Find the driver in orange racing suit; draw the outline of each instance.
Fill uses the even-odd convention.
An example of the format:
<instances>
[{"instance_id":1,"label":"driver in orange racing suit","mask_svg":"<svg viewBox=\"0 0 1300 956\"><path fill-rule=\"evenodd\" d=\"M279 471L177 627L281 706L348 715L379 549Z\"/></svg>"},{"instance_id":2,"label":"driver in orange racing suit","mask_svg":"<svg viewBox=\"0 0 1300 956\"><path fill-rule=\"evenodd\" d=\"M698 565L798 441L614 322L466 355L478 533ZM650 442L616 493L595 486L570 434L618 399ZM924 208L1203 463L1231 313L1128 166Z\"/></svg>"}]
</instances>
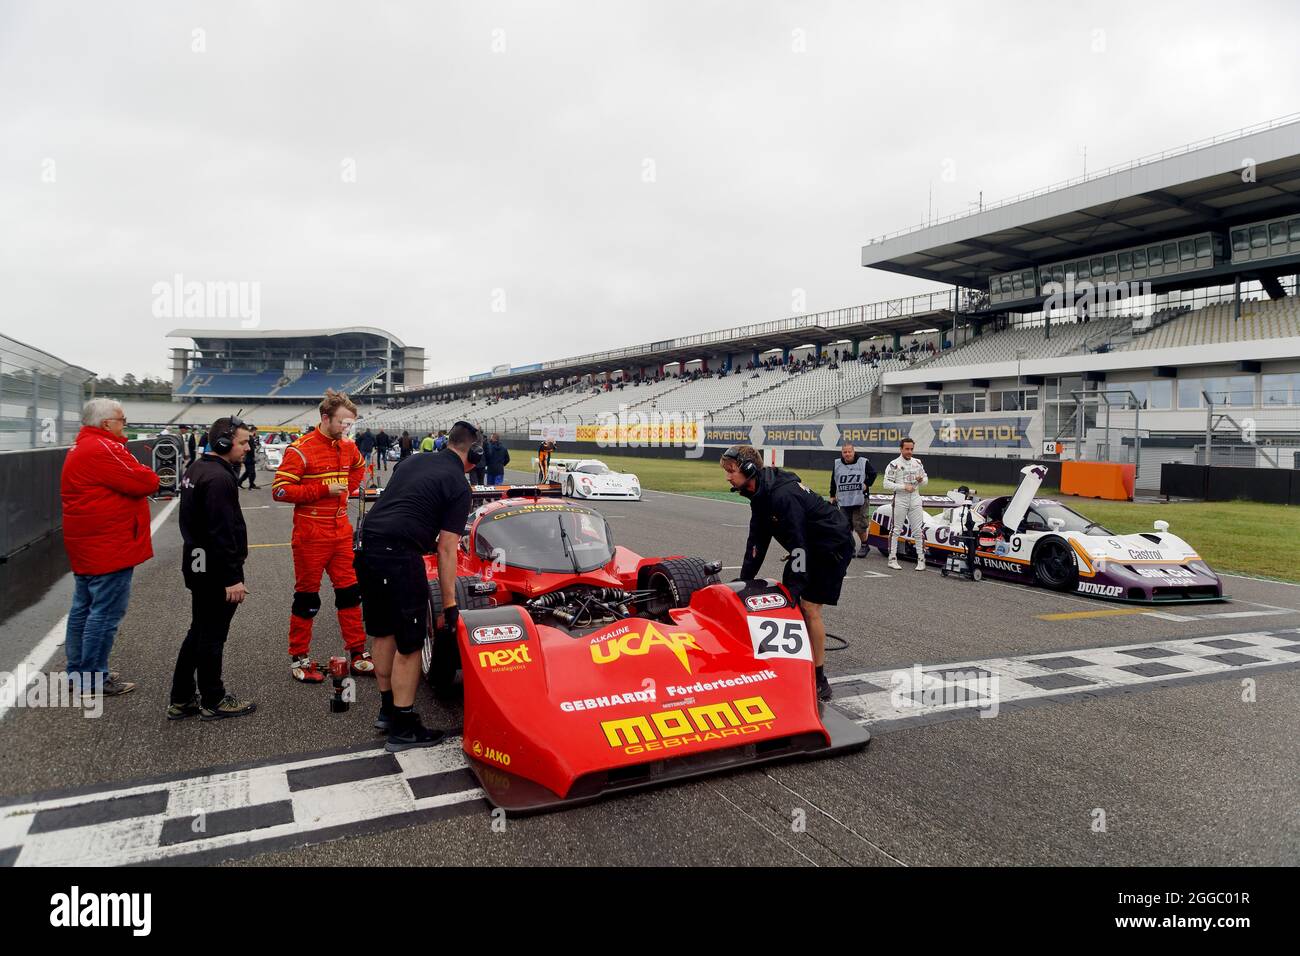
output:
<instances>
[{"instance_id":1,"label":"driver in orange racing suit","mask_svg":"<svg viewBox=\"0 0 1300 956\"><path fill-rule=\"evenodd\" d=\"M554 441L550 440L544 440L538 450L538 483L547 483L549 480L549 464L551 459L554 446Z\"/></svg>"},{"instance_id":2,"label":"driver in orange racing suit","mask_svg":"<svg viewBox=\"0 0 1300 956\"><path fill-rule=\"evenodd\" d=\"M348 515L348 495L358 490L365 472L365 463L354 442L343 436L357 415L355 404L344 394L328 389L320 405L320 425L289 445L272 484L273 500L294 503L292 546L295 576L295 588L289 626L289 648L292 677L306 683L321 683L327 675L309 655L313 620L321 605L319 593L322 574L327 573L333 587L338 620L354 674L373 674L374 665L366 648L360 603L360 592L353 564L353 532Z\"/></svg>"}]
</instances>

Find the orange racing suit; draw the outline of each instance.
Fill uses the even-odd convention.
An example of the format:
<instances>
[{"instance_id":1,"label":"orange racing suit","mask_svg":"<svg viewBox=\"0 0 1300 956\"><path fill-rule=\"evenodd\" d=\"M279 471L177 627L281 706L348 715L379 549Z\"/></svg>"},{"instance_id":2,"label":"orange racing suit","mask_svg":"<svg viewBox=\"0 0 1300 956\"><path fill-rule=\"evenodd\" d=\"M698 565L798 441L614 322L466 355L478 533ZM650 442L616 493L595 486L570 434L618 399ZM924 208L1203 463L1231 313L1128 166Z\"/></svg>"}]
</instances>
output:
<instances>
[{"instance_id":1,"label":"orange racing suit","mask_svg":"<svg viewBox=\"0 0 1300 956\"><path fill-rule=\"evenodd\" d=\"M330 440L317 427L288 446L272 483L273 500L294 503L292 546L295 576L295 588L289 626L289 651L292 656L308 655L314 618L320 607L319 593L322 573L327 573L333 586L340 629L348 652L355 654L366 650L359 590L353 564L353 533L348 514L348 496L330 496L328 485L346 483L349 495L360 487L366 466L354 442L349 439Z\"/></svg>"}]
</instances>

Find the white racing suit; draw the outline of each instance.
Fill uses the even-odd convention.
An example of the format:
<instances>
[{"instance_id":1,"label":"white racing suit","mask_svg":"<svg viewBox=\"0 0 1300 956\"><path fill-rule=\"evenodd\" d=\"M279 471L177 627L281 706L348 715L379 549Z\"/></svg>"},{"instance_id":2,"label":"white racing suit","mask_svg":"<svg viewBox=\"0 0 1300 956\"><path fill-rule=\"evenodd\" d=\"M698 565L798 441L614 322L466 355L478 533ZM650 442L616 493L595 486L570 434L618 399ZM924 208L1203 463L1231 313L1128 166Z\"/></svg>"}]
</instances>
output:
<instances>
[{"instance_id":1,"label":"white racing suit","mask_svg":"<svg viewBox=\"0 0 1300 956\"><path fill-rule=\"evenodd\" d=\"M916 543L918 565L924 561L924 514L920 489L929 481L920 458L905 459L900 455L888 464L885 470L883 488L894 493L890 530L890 559L896 559L900 530L905 520ZM905 490L906 485L914 486L911 492Z\"/></svg>"}]
</instances>

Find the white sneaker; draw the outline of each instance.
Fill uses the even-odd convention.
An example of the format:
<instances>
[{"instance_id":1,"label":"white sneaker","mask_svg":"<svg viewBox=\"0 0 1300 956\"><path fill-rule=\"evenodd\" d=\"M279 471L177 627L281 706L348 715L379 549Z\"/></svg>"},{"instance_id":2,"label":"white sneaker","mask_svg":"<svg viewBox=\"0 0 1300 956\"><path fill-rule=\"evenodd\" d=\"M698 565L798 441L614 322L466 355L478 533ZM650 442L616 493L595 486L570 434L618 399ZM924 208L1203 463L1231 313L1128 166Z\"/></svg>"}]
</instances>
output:
<instances>
[{"instance_id":1,"label":"white sneaker","mask_svg":"<svg viewBox=\"0 0 1300 956\"><path fill-rule=\"evenodd\" d=\"M920 570L922 571L926 569L926 563L923 557L917 559L918 560L915 566L915 570Z\"/></svg>"},{"instance_id":2,"label":"white sneaker","mask_svg":"<svg viewBox=\"0 0 1300 956\"><path fill-rule=\"evenodd\" d=\"M895 570L901 570L901 567L898 562L896 556L890 556L888 563L888 567Z\"/></svg>"}]
</instances>

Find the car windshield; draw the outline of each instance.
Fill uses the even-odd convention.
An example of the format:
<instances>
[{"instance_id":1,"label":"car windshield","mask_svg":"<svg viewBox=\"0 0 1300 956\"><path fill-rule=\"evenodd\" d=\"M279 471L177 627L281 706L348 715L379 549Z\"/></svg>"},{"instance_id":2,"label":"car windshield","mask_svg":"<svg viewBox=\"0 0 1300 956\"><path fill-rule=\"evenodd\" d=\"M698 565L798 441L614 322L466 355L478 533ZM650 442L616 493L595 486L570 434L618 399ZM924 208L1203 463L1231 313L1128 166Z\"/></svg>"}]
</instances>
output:
<instances>
[{"instance_id":1,"label":"car windshield","mask_svg":"<svg viewBox=\"0 0 1300 956\"><path fill-rule=\"evenodd\" d=\"M599 463L587 463L578 467L576 471L580 473L599 475L611 474L610 469L603 464Z\"/></svg>"},{"instance_id":2,"label":"car windshield","mask_svg":"<svg viewBox=\"0 0 1300 956\"><path fill-rule=\"evenodd\" d=\"M604 517L590 510L561 505L543 504L512 507L487 515L478 524L476 549L480 557L490 561L498 553L507 565L528 570L561 573L577 571L583 573L602 567L612 559L614 551L611 531Z\"/></svg>"},{"instance_id":3,"label":"car windshield","mask_svg":"<svg viewBox=\"0 0 1300 956\"><path fill-rule=\"evenodd\" d=\"M1029 531L1050 531L1052 519L1060 519L1063 523L1061 530L1070 531L1097 536L1110 536L1113 532L1056 502L1035 502L1026 516L1025 528Z\"/></svg>"}]
</instances>

